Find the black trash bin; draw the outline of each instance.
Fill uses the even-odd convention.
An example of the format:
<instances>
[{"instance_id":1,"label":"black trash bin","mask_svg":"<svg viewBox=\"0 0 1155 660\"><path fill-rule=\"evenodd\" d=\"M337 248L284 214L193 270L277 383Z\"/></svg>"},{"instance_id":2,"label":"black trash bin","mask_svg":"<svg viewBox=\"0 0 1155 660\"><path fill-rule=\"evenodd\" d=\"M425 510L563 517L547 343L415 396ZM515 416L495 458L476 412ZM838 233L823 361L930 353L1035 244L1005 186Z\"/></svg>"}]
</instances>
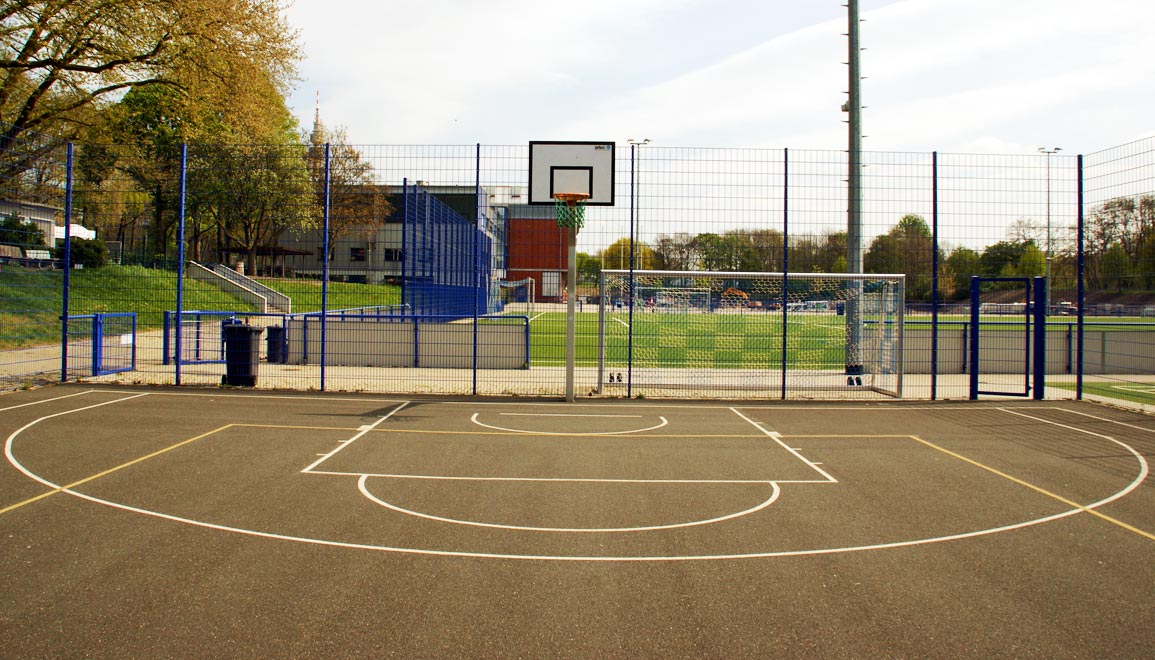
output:
<instances>
[{"instance_id":1,"label":"black trash bin","mask_svg":"<svg viewBox=\"0 0 1155 660\"><path fill-rule=\"evenodd\" d=\"M280 326L271 326L267 328L267 361L271 364L282 364L286 362L287 358L286 331L284 327Z\"/></svg>"},{"instance_id":2,"label":"black trash bin","mask_svg":"<svg viewBox=\"0 0 1155 660\"><path fill-rule=\"evenodd\" d=\"M255 387L257 379L259 362L259 339L264 328L249 326L236 319L229 319L222 323L222 333L225 349L226 375L222 377L222 385L248 387Z\"/></svg>"}]
</instances>

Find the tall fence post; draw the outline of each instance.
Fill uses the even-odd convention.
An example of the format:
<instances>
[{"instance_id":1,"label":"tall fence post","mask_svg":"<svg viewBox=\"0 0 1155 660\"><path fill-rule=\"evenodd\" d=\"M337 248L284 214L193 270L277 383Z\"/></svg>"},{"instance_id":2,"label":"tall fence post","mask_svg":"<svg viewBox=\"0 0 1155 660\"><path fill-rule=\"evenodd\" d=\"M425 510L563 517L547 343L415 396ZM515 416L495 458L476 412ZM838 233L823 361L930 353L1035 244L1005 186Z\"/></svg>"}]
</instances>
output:
<instances>
[{"instance_id":1,"label":"tall fence post","mask_svg":"<svg viewBox=\"0 0 1155 660\"><path fill-rule=\"evenodd\" d=\"M182 329L185 261L185 235L187 188L187 143L182 143L180 150L179 181L178 236L178 256L177 275L175 341L176 358L175 363L174 381L177 386L182 385Z\"/></svg>"},{"instance_id":2,"label":"tall fence post","mask_svg":"<svg viewBox=\"0 0 1155 660\"><path fill-rule=\"evenodd\" d=\"M931 359L930 400L937 400L939 333L939 243L938 152L934 151L932 155L932 280Z\"/></svg>"},{"instance_id":3,"label":"tall fence post","mask_svg":"<svg viewBox=\"0 0 1155 660\"><path fill-rule=\"evenodd\" d=\"M1085 306L1086 302L1085 289L1085 244L1084 185L1084 157L1081 153L1077 158L1077 316L1076 381L1076 399L1083 400L1084 376Z\"/></svg>"},{"instance_id":4,"label":"tall fence post","mask_svg":"<svg viewBox=\"0 0 1155 660\"><path fill-rule=\"evenodd\" d=\"M1034 288L1033 295L1034 303L1033 324L1033 377L1032 392L1034 400L1043 400L1045 395L1047 313L1049 304L1047 292L1049 281L1048 277L1033 277L1033 284Z\"/></svg>"},{"instance_id":5,"label":"tall fence post","mask_svg":"<svg viewBox=\"0 0 1155 660\"><path fill-rule=\"evenodd\" d=\"M65 196L64 223L64 262L61 323L61 382L66 382L68 378L68 352L70 301L71 253L71 234L74 146L72 142L68 142L66 149Z\"/></svg>"},{"instance_id":6,"label":"tall fence post","mask_svg":"<svg viewBox=\"0 0 1155 660\"><path fill-rule=\"evenodd\" d=\"M484 223L480 177L481 146L478 142L476 146L475 169L475 187L476 219L474 224L473 267L474 274L472 352L473 361L472 366L472 395L478 395L478 380L479 358L478 343L480 292L482 281L483 271L481 261L481 243L482 227Z\"/></svg>"},{"instance_id":7,"label":"tall fence post","mask_svg":"<svg viewBox=\"0 0 1155 660\"><path fill-rule=\"evenodd\" d=\"M331 153L330 144L326 142L324 154L323 220L323 249L320 345L320 391L326 391L328 287L330 274L329 264L330 258L330 213Z\"/></svg>"},{"instance_id":8,"label":"tall fence post","mask_svg":"<svg viewBox=\"0 0 1155 660\"><path fill-rule=\"evenodd\" d=\"M782 318L781 323L782 331L781 368L781 385L780 398L784 401L787 397L787 369L788 365L787 334L787 313L789 274L789 149L784 147L783 154L783 233L782 262L783 280L781 296L781 304Z\"/></svg>"},{"instance_id":9,"label":"tall fence post","mask_svg":"<svg viewBox=\"0 0 1155 660\"><path fill-rule=\"evenodd\" d=\"M977 400L979 387L979 327L980 317L979 313L981 296L980 278L972 275L970 290L970 300L969 347L969 400Z\"/></svg>"}]
</instances>

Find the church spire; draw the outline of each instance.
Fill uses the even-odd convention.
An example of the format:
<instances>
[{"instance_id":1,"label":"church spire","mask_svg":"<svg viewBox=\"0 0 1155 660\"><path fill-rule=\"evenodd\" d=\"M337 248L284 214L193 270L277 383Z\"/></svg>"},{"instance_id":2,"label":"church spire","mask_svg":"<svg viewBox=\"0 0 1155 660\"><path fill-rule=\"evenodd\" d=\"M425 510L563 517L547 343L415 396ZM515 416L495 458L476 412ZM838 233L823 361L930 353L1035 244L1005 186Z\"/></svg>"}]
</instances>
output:
<instances>
[{"instance_id":1,"label":"church spire","mask_svg":"<svg viewBox=\"0 0 1155 660\"><path fill-rule=\"evenodd\" d=\"M310 142L315 145L319 145L324 144L327 139L327 135L320 116L320 95L319 90L316 93L314 126L310 135Z\"/></svg>"}]
</instances>

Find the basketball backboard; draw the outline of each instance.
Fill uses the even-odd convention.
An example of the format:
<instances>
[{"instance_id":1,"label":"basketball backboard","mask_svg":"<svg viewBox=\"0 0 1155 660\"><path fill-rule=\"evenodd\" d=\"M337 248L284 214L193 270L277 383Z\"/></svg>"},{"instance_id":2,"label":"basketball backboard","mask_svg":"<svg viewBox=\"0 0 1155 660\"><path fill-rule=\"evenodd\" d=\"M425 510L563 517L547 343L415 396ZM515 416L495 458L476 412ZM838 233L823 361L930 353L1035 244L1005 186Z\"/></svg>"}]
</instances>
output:
<instances>
[{"instance_id":1,"label":"basketball backboard","mask_svg":"<svg viewBox=\"0 0 1155 660\"><path fill-rule=\"evenodd\" d=\"M531 141L529 145L529 205L554 205L554 193L589 193L588 206L614 206L615 180L614 175L615 153L615 143L611 141Z\"/></svg>"}]
</instances>

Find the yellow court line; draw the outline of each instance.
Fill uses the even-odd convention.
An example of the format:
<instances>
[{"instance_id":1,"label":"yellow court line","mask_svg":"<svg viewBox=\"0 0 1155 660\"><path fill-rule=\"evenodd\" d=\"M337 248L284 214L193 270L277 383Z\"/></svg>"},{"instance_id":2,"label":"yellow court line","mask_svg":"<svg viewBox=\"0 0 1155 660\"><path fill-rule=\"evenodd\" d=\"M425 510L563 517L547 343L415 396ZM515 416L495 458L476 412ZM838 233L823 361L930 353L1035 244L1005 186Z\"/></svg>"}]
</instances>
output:
<instances>
[{"instance_id":1,"label":"yellow court line","mask_svg":"<svg viewBox=\"0 0 1155 660\"><path fill-rule=\"evenodd\" d=\"M1020 479L934 444L914 435L908 437L922 444L1011 481L1034 491L1120 527L1155 542L1155 535L1093 509Z\"/></svg>"},{"instance_id":2,"label":"yellow court line","mask_svg":"<svg viewBox=\"0 0 1155 660\"><path fill-rule=\"evenodd\" d=\"M59 487L13 505L0 509L1 515L61 492L66 491L139 463L196 441L223 431L235 425L229 424L197 436L187 439L165 448L127 462L120 465L63 486Z\"/></svg>"}]
</instances>

